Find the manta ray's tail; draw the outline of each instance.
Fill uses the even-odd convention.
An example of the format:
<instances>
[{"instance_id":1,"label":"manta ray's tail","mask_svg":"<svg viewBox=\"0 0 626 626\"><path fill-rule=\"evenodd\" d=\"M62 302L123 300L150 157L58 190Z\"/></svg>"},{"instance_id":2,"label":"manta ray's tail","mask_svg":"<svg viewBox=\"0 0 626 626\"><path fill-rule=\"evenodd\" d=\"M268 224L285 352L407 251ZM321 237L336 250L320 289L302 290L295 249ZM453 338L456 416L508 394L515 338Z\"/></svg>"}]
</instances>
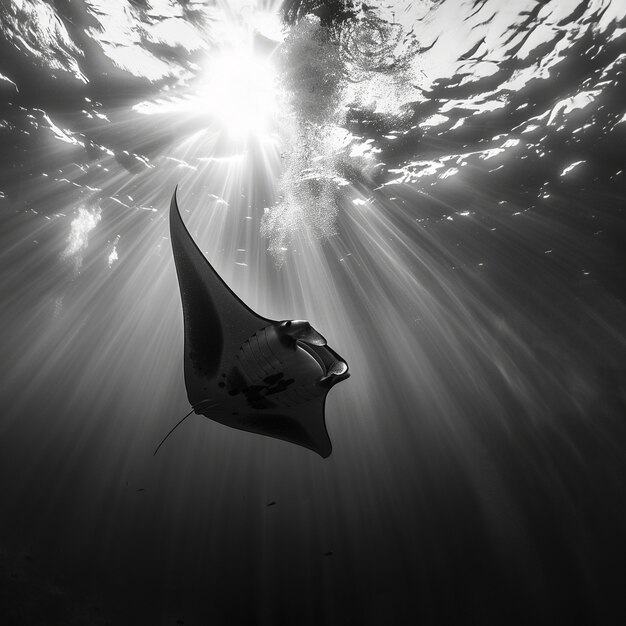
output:
<instances>
[{"instance_id":1,"label":"manta ray's tail","mask_svg":"<svg viewBox=\"0 0 626 626\"><path fill-rule=\"evenodd\" d=\"M165 442L170 435L191 415L194 411L193 407L192 410L186 415L170 430L157 447L153 455L155 457L157 453L160 448Z\"/></svg>"}]
</instances>

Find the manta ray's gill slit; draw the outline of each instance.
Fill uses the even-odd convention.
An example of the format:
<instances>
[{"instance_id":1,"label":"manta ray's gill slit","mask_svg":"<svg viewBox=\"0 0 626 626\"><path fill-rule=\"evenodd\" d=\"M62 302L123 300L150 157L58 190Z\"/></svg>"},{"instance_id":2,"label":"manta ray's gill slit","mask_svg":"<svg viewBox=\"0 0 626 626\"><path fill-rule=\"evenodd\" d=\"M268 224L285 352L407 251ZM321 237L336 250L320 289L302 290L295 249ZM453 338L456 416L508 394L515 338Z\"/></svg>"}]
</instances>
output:
<instances>
[{"instance_id":1,"label":"manta ray's gill slit","mask_svg":"<svg viewBox=\"0 0 626 626\"><path fill-rule=\"evenodd\" d=\"M243 362L250 367L246 367L253 380L260 380L273 373L273 368L269 364L263 354L258 350L258 334L264 333L264 329L262 329L247 339L241 347L239 354L244 358L239 358L239 363Z\"/></svg>"},{"instance_id":2,"label":"manta ray's gill slit","mask_svg":"<svg viewBox=\"0 0 626 626\"><path fill-rule=\"evenodd\" d=\"M281 372L283 365L282 359L272 348L272 343L265 329L264 329L256 335L259 346L259 350L269 364L270 369L274 372Z\"/></svg>"}]
</instances>

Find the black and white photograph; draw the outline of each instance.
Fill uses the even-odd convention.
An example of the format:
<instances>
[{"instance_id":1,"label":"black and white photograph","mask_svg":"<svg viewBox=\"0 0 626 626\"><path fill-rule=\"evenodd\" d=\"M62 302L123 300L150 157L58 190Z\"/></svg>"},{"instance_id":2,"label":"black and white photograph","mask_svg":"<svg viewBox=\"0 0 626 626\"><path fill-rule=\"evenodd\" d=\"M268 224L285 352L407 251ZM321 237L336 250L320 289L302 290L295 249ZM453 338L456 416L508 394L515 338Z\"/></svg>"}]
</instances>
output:
<instances>
[{"instance_id":1,"label":"black and white photograph","mask_svg":"<svg viewBox=\"0 0 626 626\"><path fill-rule=\"evenodd\" d=\"M626 615L626 0L0 0L0 625L13 626L624 626Z\"/></svg>"}]
</instances>

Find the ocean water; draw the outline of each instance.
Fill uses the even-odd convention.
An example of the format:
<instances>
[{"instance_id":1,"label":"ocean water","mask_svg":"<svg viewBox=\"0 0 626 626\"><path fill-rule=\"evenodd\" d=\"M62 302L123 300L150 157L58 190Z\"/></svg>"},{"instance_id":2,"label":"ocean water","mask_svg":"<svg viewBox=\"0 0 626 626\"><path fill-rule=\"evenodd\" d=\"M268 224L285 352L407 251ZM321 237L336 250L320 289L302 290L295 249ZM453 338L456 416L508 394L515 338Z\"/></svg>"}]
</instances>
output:
<instances>
[{"instance_id":1,"label":"ocean water","mask_svg":"<svg viewBox=\"0 0 626 626\"><path fill-rule=\"evenodd\" d=\"M618 0L424 0L420 2L215 2L160 0L6 1L0 5L0 255L2 382L0 389L0 561L2 624L386 624L622 624L626 618L624 559L626 552L626 216L624 170L626 163L626 4ZM325 414L334 454L326 460L288 443L228 428L199 416L188 419L153 457L155 446L189 408L184 385L182 313L166 218L175 186L183 217L203 252L237 294L264 317L308 320L350 364L351 378L330 392Z\"/></svg>"}]
</instances>

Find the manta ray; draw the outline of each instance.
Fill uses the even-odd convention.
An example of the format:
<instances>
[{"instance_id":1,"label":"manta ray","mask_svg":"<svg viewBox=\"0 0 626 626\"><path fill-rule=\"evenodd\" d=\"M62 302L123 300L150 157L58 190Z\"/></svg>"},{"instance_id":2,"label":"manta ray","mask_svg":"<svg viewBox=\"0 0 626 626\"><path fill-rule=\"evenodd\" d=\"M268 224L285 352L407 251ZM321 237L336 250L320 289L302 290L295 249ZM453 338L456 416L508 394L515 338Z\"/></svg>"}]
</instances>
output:
<instances>
[{"instance_id":1,"label":"manta ray","mask_svg":"<svg viewBox=\"0 0 626 626\"><path fill-rule=\"evenodd\" d=\"M333 386L349 377L347 362L327 345L326 339L305 320L274 321L261 316L248 307L228 286L201 252L184 224L178 206L175 189L170 206L170 234L181 297L184 325L184 379L191 410L168 434L157 448L155 454L170 434L194 412L226 426L283 440L309 449L327 459L333 448L325 425L325 402L328 393Z\"/></svg>"}]
</instances>

